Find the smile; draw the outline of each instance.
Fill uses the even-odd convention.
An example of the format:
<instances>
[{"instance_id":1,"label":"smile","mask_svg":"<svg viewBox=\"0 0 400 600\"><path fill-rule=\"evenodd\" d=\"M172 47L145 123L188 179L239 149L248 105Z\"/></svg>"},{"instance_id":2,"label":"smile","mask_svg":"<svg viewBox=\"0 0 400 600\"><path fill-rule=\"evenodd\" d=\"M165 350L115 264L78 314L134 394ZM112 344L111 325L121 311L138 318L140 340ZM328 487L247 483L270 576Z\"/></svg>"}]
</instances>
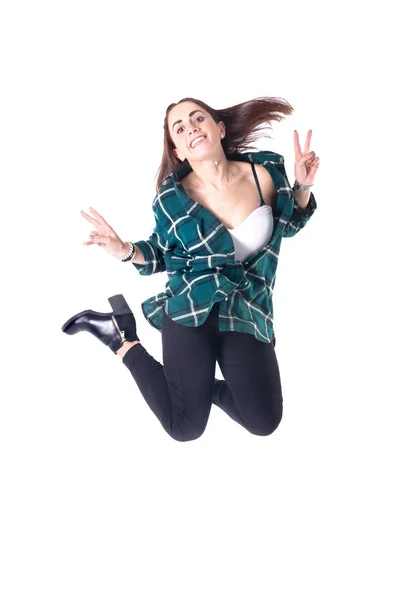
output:
<instances>
[{"instance_id":1,"label":"smile","mask_svg":"<svg viewBox=\"0 0 400 600\"><path fill-rule=\"evenodd\" d=\"M190 143L190 147L192 148L197 145L207 137L204 135L196 138Z\"/></svg>"}]
</instances>

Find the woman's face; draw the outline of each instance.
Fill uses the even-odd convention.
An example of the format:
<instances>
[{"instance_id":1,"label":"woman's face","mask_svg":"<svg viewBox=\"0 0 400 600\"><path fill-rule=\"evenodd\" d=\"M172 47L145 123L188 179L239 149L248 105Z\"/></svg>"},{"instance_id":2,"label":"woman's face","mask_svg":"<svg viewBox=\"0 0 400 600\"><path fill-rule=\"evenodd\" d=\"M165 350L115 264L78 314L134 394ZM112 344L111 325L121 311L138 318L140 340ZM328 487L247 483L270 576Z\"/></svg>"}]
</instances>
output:
<instances>
[{"instance_id":1,"label":"woman's face","mask_svg":"<svg viewBox=\"0 0 400 600\"><path fill-rule=\"evenodd\" d=\"M199 160L214 156L216 152L221 151L221 140L223 135L225 135L225 128L222 121L217 124L208 112L204 110L201 106L189 101L185 101L172 108L168 116L168 126L171 138L176 148L173 153L182 161L186 159L190 162L194 160ZM200 139L193 147L192 142L200 136L205 136L202 141Z\"/></svg>"}]
</instances>

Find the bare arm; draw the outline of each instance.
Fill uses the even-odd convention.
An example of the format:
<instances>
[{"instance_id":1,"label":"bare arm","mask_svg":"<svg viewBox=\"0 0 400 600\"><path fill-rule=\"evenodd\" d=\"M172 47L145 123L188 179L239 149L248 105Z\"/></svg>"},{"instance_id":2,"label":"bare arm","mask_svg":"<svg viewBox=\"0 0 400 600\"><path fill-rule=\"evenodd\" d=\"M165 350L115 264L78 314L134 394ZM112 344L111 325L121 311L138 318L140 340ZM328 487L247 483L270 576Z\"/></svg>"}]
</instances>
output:
<instances>
[{"instance_id":1,"label":"bare arm","mask_svg":"<svg viewBox=\"0 0 400 600\"><path fill-rule=\"evenodd\" d=\"M297 190L293 190L294 199L295 199L300 208L304 210L307 206L310 198L310 190L306 191Z\"/></svg>"}]
</instances>

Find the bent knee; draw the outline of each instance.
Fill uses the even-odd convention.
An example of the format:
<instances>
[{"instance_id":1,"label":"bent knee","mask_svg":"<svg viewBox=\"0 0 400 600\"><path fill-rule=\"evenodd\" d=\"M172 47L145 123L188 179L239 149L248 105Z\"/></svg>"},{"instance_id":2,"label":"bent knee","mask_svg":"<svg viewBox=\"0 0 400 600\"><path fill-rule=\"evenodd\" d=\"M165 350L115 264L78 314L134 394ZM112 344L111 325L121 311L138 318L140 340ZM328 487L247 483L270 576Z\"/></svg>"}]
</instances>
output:
<instances>
[{"instance_id":1,"label":"bent knee","mask_svg":"<svg viewBox=\"0 0 400 600\"><path fill-rule=\"evenodd\" d=\"M282 412L280 414L262 421L259 421L256 425L246 426L246 427L249 432L255 435L262 436L267 436L272 434L278 427L282 419Z\"/></svg>"},{"instance_id":2,"label":"bent knee","mask_svg":"<svg viewBox=\"0 0 400 600\"><path fill-rule=\"evenodd\" d=\"M205 426L203 427L196 427L186 427L185 428L179 427L173 427L169 430L166 432L176 441L182 442L193 441L201 437L205 430Z\"/></svg>"}]
</instances>

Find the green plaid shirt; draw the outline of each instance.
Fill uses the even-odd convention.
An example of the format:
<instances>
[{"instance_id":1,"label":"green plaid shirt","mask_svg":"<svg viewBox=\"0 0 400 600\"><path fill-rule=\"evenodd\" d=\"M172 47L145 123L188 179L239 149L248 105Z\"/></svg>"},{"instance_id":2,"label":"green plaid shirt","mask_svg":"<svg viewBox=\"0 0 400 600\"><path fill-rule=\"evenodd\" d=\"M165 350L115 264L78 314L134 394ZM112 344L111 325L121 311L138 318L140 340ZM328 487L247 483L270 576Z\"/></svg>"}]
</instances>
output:
<instances>
[{"instance_id":1,"label":"green plaid shirt","mask_svg":"<svg viewBox=\"0 0 400 600\"><path fill-rule=\"evenodd\" d=\"M160 187L152 203L156 225L149 239L135 242L143 254L145 265L133 264L141 275L151 275L166 270L168 277L165 290L145 300L141 305L144 316L151 325L161 331L163 310L177 323L190 327L198 327L206 320L214 303L221 302L219 313L219 331L235 331L252 334L260 341L268 343L274 340L272 298L282 237L292 237L303 228L318 206L312 193L306 208L302 210L296 202L285 171L283 155L268 151L227 155L228 160L253 162L264 166L271 175L278 194L276 206L273 212L274 222L273 232L269 242L242 262L235 259L235 249L230 233L217 217L207 209L187 196L179 180L192 170L188 162L165 178L171 180L164 187Z\"/></svg>"}]
</instances>

